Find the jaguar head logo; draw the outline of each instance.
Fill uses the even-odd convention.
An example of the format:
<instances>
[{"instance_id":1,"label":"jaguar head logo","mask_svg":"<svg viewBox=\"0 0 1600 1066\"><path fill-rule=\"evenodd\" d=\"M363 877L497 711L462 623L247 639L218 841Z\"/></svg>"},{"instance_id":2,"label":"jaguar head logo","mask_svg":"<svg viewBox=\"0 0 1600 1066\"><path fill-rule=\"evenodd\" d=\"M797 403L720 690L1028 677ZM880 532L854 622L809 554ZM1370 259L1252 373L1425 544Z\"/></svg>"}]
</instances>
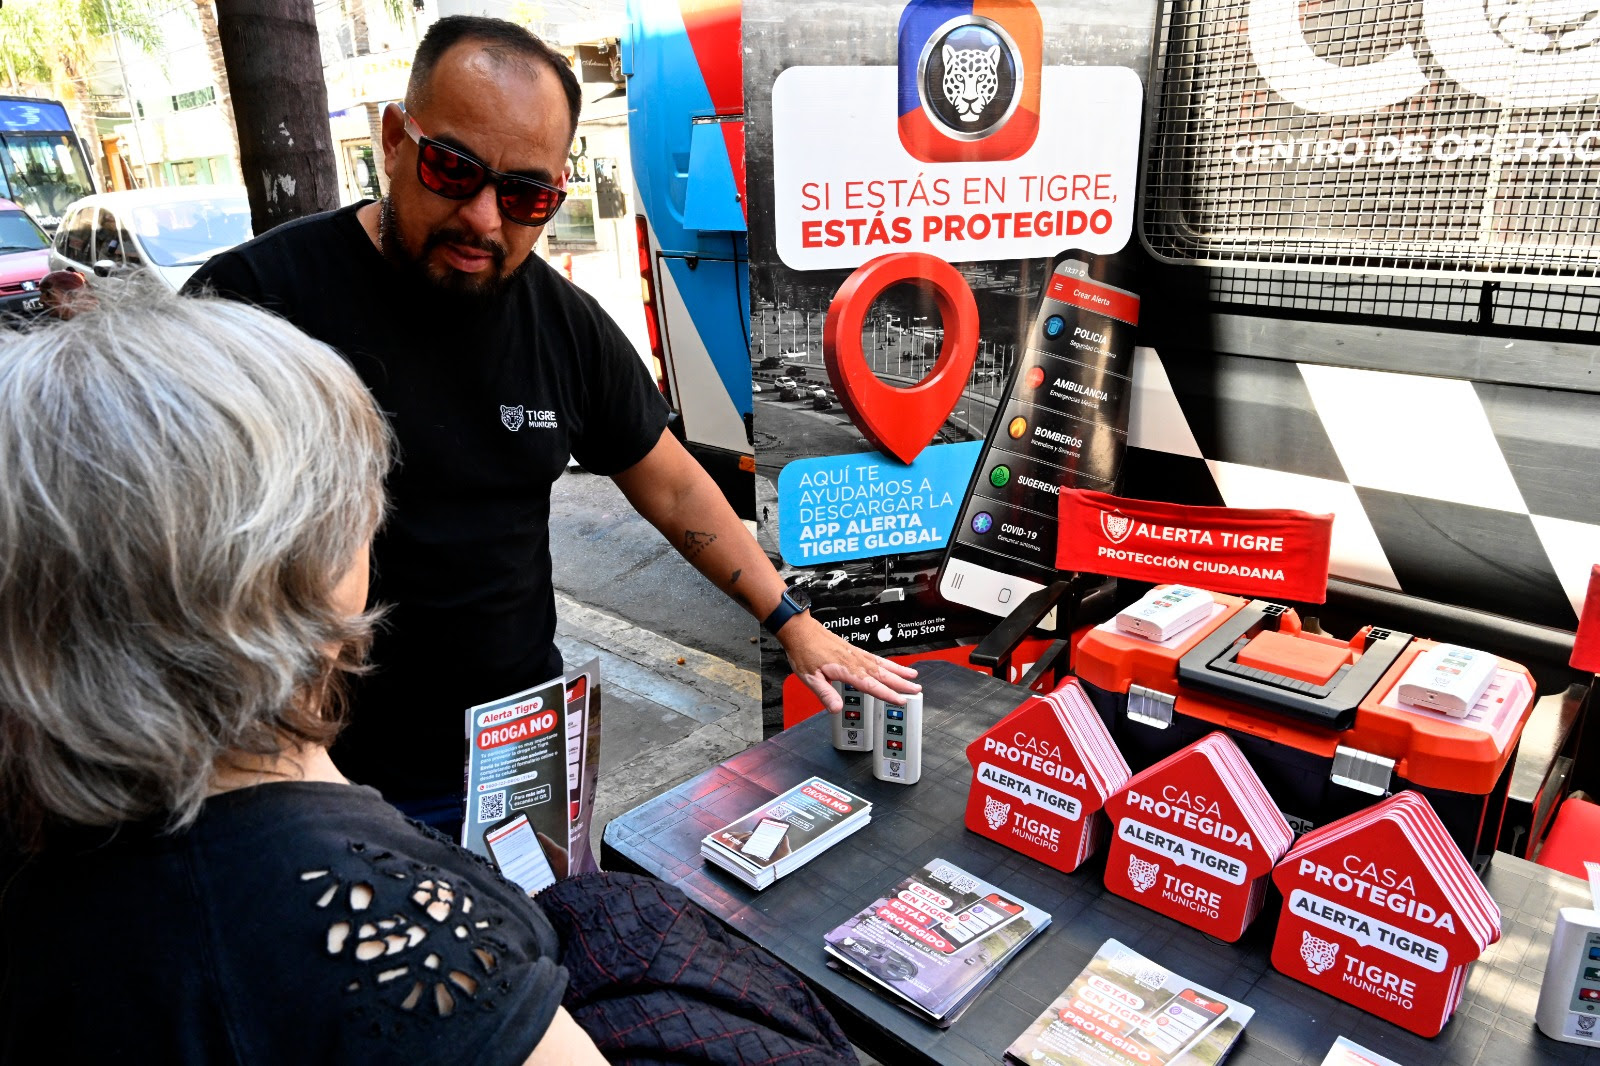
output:
<instances>
[{"instance_id":1,"label":"jaguar head logo","mask_svg":"<svg viewBox=\"0 0 1600 1066\"><path fill-rule=\"evenodd\" d=\"M1132 530L1132 520L1119 511L1103 512L1099 515L1102 531L1113 544L1120 544L1128 538Z\"/></svg>"},{"instance_id":2,"label":"jaguar head logo","mask_svg":"<svg viewBox=\"0 0 1600 1066\"><path fill-rule=\"evenodd\" d=\"M997 830L1007 822L1011 807L1010 803L1002 803L991 797L985 797L984 817L991 830Z\"/></svg>"},{"instance_id":3,"label":"jaguar head logo","mask_svg":"<svg viewBox=\"0 0 1600 1066\"><path fill-rule=\"evenodd\" d=\"M1339 951L1339 944L1316 937L1303 930L1300 954L1311 974L1320 975L1333 966Z\"/></svg>"},{"instance_id":4,"label":"jaguar head logo","mask_svg":"<svg viewBox=\"0 0 1600 1066\"><path fill-rule=\"evenodd\" d=\"M525 422L526 414L524 405L517 405L513 407L500 404L500 414L502 422L508 430L515 432L521 429Z\"/></svg>"},{"instance_id":5,"label":"jaguar head logo","mask_svg":"<svg viewBox=\"0 0 1600 1066\"><path fill-rule=\"evenodd\" d=\"M1133 886L1138 892L1143 893L1147 891L1155 885L1159 869L1159 864L1142 860L1135 856L1129 855L1128 876Z\"/></svg>"},{"instance_id":6,"label":"jaguar head logo","mask_svg":"<svg viewBox=\"0 0 1600 1066\"><path fill-rule=\"evenodd\" d=\"M984 109L995 99L999 86L999 70L1000 48L997 44L986 48L967 48L957 49L946 43L942 48L944 74L942 87L946 100L955 108L963 122L972 123L979 121Z\"/></svg>"}]
</instances>

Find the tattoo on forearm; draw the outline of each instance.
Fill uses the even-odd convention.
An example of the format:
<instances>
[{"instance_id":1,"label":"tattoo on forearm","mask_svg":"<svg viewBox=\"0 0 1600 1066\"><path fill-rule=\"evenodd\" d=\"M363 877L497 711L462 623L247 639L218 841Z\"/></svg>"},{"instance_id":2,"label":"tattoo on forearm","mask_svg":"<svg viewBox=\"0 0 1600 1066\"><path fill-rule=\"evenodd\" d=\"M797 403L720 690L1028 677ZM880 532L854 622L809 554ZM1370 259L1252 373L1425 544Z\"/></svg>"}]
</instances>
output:
<instances>
[{"instance_id":1,"label":"tattoo on forearm","mask_svg":"<svg viewBox=\"0 0 1600 1066\"><path fill-rule=\"evenodd\" d=\"M683 554L688 560L693 561L718 539L717 534L687 530L686 529Z\"/></svg>"},{"instance_id":2,"label":"tattoo on forearm","mask_svg":"<svg viewBox=\"0 0 1600 1066\"><path fill-rule=\"evenodd\" d=\"M730 584L737 584L742 574L742 568L734 570L731 576Z\"/></svg>"}]
</instances>

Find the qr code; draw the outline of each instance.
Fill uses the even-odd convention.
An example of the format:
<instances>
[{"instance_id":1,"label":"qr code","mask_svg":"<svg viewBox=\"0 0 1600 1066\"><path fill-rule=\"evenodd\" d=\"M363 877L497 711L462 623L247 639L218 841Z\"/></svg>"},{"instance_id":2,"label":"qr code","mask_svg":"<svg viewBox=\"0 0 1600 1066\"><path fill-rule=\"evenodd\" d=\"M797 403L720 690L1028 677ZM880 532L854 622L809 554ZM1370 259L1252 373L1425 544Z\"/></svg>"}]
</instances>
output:
<instances>
[{"instance_id":1,"label":"qr code","mask_svg":"<svg viewBox=\"0 0 1600 1066\"><path fill-rule=\"evenodd\" d=\"M978 889L982 882L955 867L942 863L937 863L928 869L931 876L949 886L952 891L961 894L972 894Z\"/></svg>"},{"instance_id":2,"label":"qr code","mask_svg":"<svg viewBox=\"0 0 1600 1066\"><path fill-rule=\"evenodd\" d=\"M1136 983L1150 990L1158 990L1166 984L1170 975L1167 971L1129 949L1113 955L1108 961L1111 968L1117 972L1131 977Z\"/></svg>"},{"instance_id":3,"label":"qr code","mask_svg":"<svg viewBox=\"0 0 1600 1066\"><path fill-rule=\"evenodd\" d=\"M478 798L477 822L482 823L495 821L504 817L506 792L502 790L496 792L481 794Z\"/></svg>"}]
</instances>

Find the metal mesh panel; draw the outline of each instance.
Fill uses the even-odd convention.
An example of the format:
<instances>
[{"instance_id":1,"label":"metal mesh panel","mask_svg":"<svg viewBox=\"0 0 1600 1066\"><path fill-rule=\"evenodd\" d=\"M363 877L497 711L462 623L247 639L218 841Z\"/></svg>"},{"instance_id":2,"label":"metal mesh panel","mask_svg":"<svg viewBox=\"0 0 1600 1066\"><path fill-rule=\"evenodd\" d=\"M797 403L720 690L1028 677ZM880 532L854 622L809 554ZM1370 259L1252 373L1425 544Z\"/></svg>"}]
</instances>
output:
<instances>
[{"instance_id":1,"label":"metal mesh panel","mask_svg":"<svg viewBox=\"0 0 1600 1066\"><path fill-rule=\"evenodd\" d=\"M1600 280L1600 6L1589 0L1165 0L1150 123L1142 231L1153 253L1173 261L1399 272L1471 271L1479 277L1532 278L1583 284ZM1506 313L1545 318L1556 309L1512 301ZM1560 314L1589 315L1575 303Z\"/></svg>"},{"instance_id":2,"label":"metal mesh panel","mask_svg":"<svg viewBox=\"0 0 1600 1066\"><path fill-rule=\"evenodd\" d=\"M1217 268L1207 272L1209 296L1214 303L1256 312L1278 310L1332 317L1348 315L1429 324L1445 329L1486 325L1524 330L1600 333L1600 287L1560 286L1485 281L1449 276L1418 277L1239 268Z\"/></svg>"},{"instance_id":3,"label":"metal mesh panel","mask_svg":"<svg viewBox=\"0 0 1600 1066\"><path fill-rule=\"evenodd\" d=\"M1491 297L1495 324L1523 328L1585 332L1600 332L1600 289L1588 288L1506 284L1495 287Z\"/></svg>"},{"instance_id":4,"label":"metal mesh panel","mask_svg":"<svg viewBox=\"0 0 1600 1066\"><path fill-rule=\"evenodd\" d=\"M1384 318L1413 318L1436 322L1472 323L1478 320L1482 284L1468 281L1442 281L1395 277L1262 270L1218 269L1209 273L1210 297L1217 303L1259 309L1264 306L1331 315L1350 314Z\"/></svg>"}]
</instances>

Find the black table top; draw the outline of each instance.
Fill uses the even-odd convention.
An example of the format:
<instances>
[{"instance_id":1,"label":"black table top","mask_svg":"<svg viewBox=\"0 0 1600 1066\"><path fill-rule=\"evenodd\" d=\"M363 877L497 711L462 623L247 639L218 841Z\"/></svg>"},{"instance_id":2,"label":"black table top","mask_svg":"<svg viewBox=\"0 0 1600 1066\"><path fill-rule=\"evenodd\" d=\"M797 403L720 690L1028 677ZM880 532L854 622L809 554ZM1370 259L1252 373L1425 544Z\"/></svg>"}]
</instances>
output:
<instances>
[{"instance_id":1,"label":"black table top","mask_svg":"<svg viewBox=\"0 0 1600 1066\"><path fill-rule=\"evenodd\" d=\"M602 861L605 869L643 872L673 884L728 925L771 952L806 978L857 1045L890 1066L906 1063L991 1064L1073 978L1107 938L1115 938L1163 965L1257 1010L1228 1061L1237 1066L1315 1066L1340 1034L1408 1066L1516 1066L1523 1063L1600 1065L1600 1050L1548 1040L1534 1028L1533 1017L1555 915L1562 906L1588 906L1586 886L1572 878L1504 854L1496 855L1486 884L1503 911L1503 938L1472 967L1462 1005L1439 1038L1423 1039L1278 973L1268 962L1279 897L1270 894L1266 910L1238 944L1223 943L1105 891L1102 854L1074 874L1063 874L963 828L963 815L971 770L964 756L965 745L1023 700L1024 690L950 663L918 663L925 692L923 773L919 784L907 787L876 782L866 754L840 753L830 746L827 715L817 715L611 821L604 831ZM1011 962L952 1027L942 1031L826 966L822 935L891 889L902 877L938 856L1052 913L1052 924ZM872 823L760 893L750 889L700 858L700 839L814 773L873 801Z\"/></svg>"}]
</instances>

